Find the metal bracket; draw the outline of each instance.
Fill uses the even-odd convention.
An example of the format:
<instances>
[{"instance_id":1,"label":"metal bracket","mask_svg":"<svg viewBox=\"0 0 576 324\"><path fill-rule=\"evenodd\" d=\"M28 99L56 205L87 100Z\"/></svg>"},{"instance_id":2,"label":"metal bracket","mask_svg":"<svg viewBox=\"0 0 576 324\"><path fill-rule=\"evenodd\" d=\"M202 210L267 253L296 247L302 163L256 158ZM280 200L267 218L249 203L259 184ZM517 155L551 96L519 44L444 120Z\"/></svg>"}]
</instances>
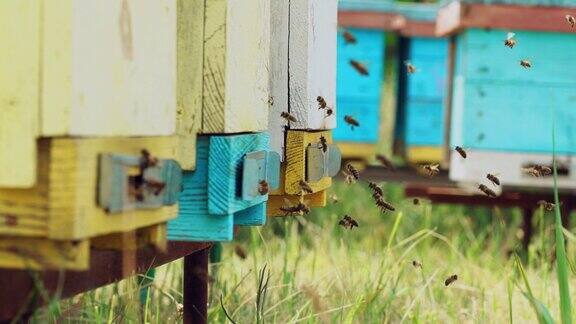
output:
<instances>
[{"instance_id":1,"label":"metal bracket","mask_svg":"<svg viewBox=\"0 0 576 324\"><path fill-rule=\"evenodd\" d=\"M109 213L116 213L130 210L159 208L165 205L172 205L178 202L179 195L182 183L182 171L178 163L173 160L154 160L154 163L143 166L143 158L116 154L101 154L99 158L99 175L98 204Z\"/></svg>"},{"instance_id":2,"label":"metal bracket","mask_svg":"<svg viewBox=\"0 0 576 324\"><path fill-rule=\"evenodd\" d=\"M306 155L306 181L312 182L316 182L325 177L333 177L339 172L341 165L341 153L337 145L332 144L328 144L325 153L320 143L311 143L307 148Z\"/></svg>"},{"instance_id":3,"label":"metal bracket","mask_svg":"<svg viewBox=\"0 0 576 324\"><path fill-rule=\"evenodd\" d=\"M248 153L244 157L242 179L242 199L247 200L251 200L262 195L259 189L263 180L266 181L268 187L268 191L280 188L279 187L280 165L280 157L276 152L266 151L257 151Z\"/></svg>"}]
</instances>

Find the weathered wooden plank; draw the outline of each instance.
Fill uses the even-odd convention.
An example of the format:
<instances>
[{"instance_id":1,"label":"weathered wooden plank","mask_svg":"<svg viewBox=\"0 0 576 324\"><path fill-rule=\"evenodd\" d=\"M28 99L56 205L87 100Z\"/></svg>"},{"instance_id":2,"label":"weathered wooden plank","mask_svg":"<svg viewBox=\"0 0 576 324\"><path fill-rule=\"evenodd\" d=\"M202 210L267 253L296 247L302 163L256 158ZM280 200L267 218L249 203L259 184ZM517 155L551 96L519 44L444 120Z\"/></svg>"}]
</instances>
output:
<instances>
[{"instance_id":1,"label":"weathered wooden plank","mask_svg":"<svg viewBox=\"0 0 576 324\"><path fill-rule=\"evenodd\" d=\"M252 131L262 131L267 129L269 91L270 63L270 2L263 0L235 1L230 0L205 1L204 48L204 73L202 133L230 133Z\"/></svg>"},{"instance_id":2,"label":"weathered wooden plank","mask_svg":"<svg viewBox=\"0 0 576 324\"><path fill-rule=\"evenodd\" d=\"M285 155L285 132L287 124L286 120L280 117L281 113L289 111L288 85L289 20L289 6L290 0L285 1L271 1L270 30L271 35L270 42L270 94L268 124L268 130L270 134L270 149L280 155L282 161L284 161Z\"/></svg>"},{"instance_id":3,"label":"weathered wooden plank","mask_svg":"<svg viewBox=\"0 0 576 324\"><path fill-rule=\"evenodd\" d=\"M25 269L39 270L50 269L87 270L89 265L90 255L90 244L89 240L75 241L58 241L41 238L3 237L0 240L0 268Z\"/></svg>"},{"instance_id":4,"label":"weathered wooden plank","mask_svg":"<svg viewBox=\"0 0 576 324\"><path fill-rule=\"evenodd\" d=\"M117 1L76 2L71 0L57 0L43 6L42 30L43 34L41 128L43 136L75 135L106 136L171 135L175 129L176 93L176 0L148 1L123 0Z\"/></svg>"},{"instance_id":5,"label":"weathered wooden plank","mask_svg":"<svg viewBox=\"0 0 576 324\"><path fill-rule=\"evenodd\" d=\"M36 181L36 137L38 129L38 107L40 99L40 62L39 58L40 50L40 15L41 7L39 1L0 1L0 72L0 117L0 187L32 187Z\"/></svg>"},{"instance_id":6,"label":"weathered wooden plank","mask_svg":"<svg viewBox=\"0 0 576 324\"><path fill-rule=\"evenodd\" d=\"M334 106L335 101L336 75L336 41L337 19L337 0L290 0L289 75L289 91L290 113L296 117L297 122L290 122L290 129L331 129L336 127L336 114L327 117L325 109L318 109L317 97L322 96L329 106Z\"/></svg>"},{"instance_id":7,"label":"weathered wooden plank","mask_svg":"<svg viewBox=\"0 0 576 324\"><path fill-rule=\"evenodd\" d=\"M165 251L167 244L167 223L161 223L131 231L126 232L109 234L93 238L90 243L93 248L101 249L125 251L135 251L142 248L148 247L152 247L158 251Z\"/></svg>"},{"instance_id":8,"label":"weathered wooden plank","mask_svg":"<svg viewBox=\"0 0 576 324\"><path fill-rule=\"evenodd\" d=\"M177 101L176 130L179 137L178 160L183 170L193 170L196 162L196 150L195 146L197 133L201 127L202 117L203 60L204 50L204 13L203 8L205 0L177 0L177 85Z\"/></svg>"}]
</instances>

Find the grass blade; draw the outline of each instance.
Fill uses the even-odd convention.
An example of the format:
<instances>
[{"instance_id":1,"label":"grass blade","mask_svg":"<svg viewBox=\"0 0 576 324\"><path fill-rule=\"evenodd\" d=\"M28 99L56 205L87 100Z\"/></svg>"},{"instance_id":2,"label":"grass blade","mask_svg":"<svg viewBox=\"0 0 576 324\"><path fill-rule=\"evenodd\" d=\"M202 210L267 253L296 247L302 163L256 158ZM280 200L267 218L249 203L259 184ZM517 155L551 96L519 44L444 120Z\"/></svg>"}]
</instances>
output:
<instances>
[{"instance_id":1,"label":"grass blade","mask_svg":"<svg viewBox=\"0 0 576 324\"><path fill-rule=\"evenodd\" d=\"M528 299L537 316L538 320L540 324L550 324L554 322L547 308L538 300L534 296L521 260L519 256L515 252L514 256L516 264L526 288L526 292L523 292L524 296Z\"/></svg>"}]
</instances>

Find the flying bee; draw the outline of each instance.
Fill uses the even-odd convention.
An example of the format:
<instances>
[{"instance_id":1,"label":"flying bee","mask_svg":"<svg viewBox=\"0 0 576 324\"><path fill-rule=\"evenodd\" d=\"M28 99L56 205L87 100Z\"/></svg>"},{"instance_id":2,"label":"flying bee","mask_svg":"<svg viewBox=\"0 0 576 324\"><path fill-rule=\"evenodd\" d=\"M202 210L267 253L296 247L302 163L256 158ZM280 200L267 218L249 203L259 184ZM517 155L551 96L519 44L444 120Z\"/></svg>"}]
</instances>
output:
<instances>
[{"instance_id":1,"label":"flying bee","mask_svg":"<svg viewBox=\"0 0 576 324\"><path fill-rule=\"evenodd\" d=\"M236 244L235 247L235 253L239 258L244 260L245 259L247 258L247 253L245 249L239 244Z\"/></svg>"},{"instance_id":2,"label":"flying bee","mask_svg":"<svg viewBox=\"0 0 576 324\"><path fill-rule=\"evenodd\" d=\"M299 180L299 186L304 193L311 194L313 193L313 190L307 182L303 180Z\"/></svg>"},{"instance_id":3,"label":"flying bee","mask_svg":"<svg viewBox=\"0 0 576 324\"><path fill-rule=\"evenodd\" d=\"M576 19L575 17L570 15L566 15L565 17L566 21L570 24L571 28L574 28L576 24Z\"/></svg>"},{"instance_id":4,"label":"flying bee","mask_svg":"<svg viewBox=\"0 0 576 324\"><path fill-rule=\"evenodd\" d=\"M353 127L359 127L359 123L356 119L349 115L345 115L344 117L344 121L349 125L350 125L352 130L355 128Z\"/></svg>"},{"instance_id":5,"label":"flying bee","mask_svg":"<svg viewBox=\"0 0 576 324\"><path fill-rule=\"evenodd\" d=\"M330 195L330 199L334 204L338 203L339 199L337 195L336 194L332 194Z\"/></svg>"},{"instance_id":6,"label":"flying bee","mask_svg":"<svg viewBox=\"0 0 576 324\"><path fill-rule=\"evenodd\" d=\"M342 172L345 178L345 182L348 184L352 184L356 182L356 180L353 175L343 170Z\"/></svg>"},{"instance_id":7,"label":"flying bee","mask_svg":"<svg viewBox=\"0 0 576 324\"><path fill-rule=\"evenodd\" d=\"M379 207L382 212L384 212L388 210L391 211L395 211L395 207L391 205L391 204L387 202L381 197L380 196L377 200L376 198L376 203L377 207Z\"/></svg>"},{"instance_id":8,"label":"flying bee","mask_svg":"<svg viewBox=\"0 0 576 324\"><path fill-rule=\"evenodd\" d=\"M541 200L537 202L537 205L542 206L543 206L545 210L549 211L553 211L556 205L556 204L548 202L544 200Z\"/></svg>"},{"instance_id":9,"label":"flying bee","mask_svg":"<svg viewBox=\"0 0 576 324\"><path fill-rule=\"evenodd\" d=\"M294 116L287 112L281 112L281 117L285 119L286 121L291 122L297 122L298 120Z\"/></svg>"},{"instance_id":10,"label":"flying bee","mask_svg":"<svg viewBox=\"0 0 576 324\"><path fill-rule=\"evenodd\" d=\"M422 167L423 171L430 177L433 177L440 173L439 164L428 164L423 166Z\"/></svg>"},{"instance_id":11,"label":"flying bee","mask_svg":"<svg viewBox=\"0 0 576 324\"><path fill-rule=\"evenodd\" d=\"M366 66L358 61L354 60L351 59L349 62L352 66L360 75L367 76L369 75L368 68L367 70Z\"/></svg>"},{"instance_id":12,"label":"flying bee","mask_svg":"<svg viewBox=\"0 0 576 324\"><path fill-rule=\"evenodd\" d=\"M412 264L415 268L422 268L422 264L419 262L415 260L414 261L413 259Z\"/></svg>"},{"instance_id":13,"label":"flying bee","mask_svg":"<svg viewBox=\"0 0 576 324\"><path fill-rule=\"evenodd\" d=\"M261 195L266 195L269 191L269 186L266 180L260 180L258 186L258 191L260 194Z\"/></svg>"},{"instance_id":14,"label":"flying bee","mask_svg":"<svg viewBox=\"0 0 576 324\"><path fill-rule=\"evenodd\" d=\"M286 198L285 201L286 205L281 206L280 209L281 211L285 212L285 216L296 214L302 215L310 213L310 209L305 203L301 202L297 202L299 203L295 205L292 205Z\"/></svg>"},{"instance_id":15,"label":"flying bee","mask_svg":"<svg viewBox=\"0 0 576 324\"><path fill-rule=\"evenodd\" d=\"M452 275L446 279L444 283L445 283L445 286L448 286L457 280L458 280L458 276L455 274L453 275Z\"/></svg>"},{"instance_id":16,"label":"flying bee","mask_svg":"<svg viewBox=\"0 0 576 324\"><path fill-rule=\"evenodd\" d=\"M325 154L328 148L328 146L326 138L323 136L321 136L320 139L320 141L319 145L322 149Z\"/></svg>"},{"instance_id":17,"label":"flying bee","mask_svg":"<svg viewBox=\"0 0 576 324\"><path fill-rule=\"evenodd\" d=\"M522 60L521 59L520 64L521 66L528 69L529 68L533 67L532 66L530 61L526 59Z\"/></svg>"},{"instance_id":18,"label":"flying bee","mask_svg":"<svg viewBox=\"0 0 576 324\"><path fill-rule=\"evenodd\" d=\"M357 227L359 226L356 220L355 220L351 217L347 215L345 215L342 220L339 221L339 225L345 227L343 228L353 229L353 227Z\"/></svg>"},{"instance_id":19,"label":"flying bee","mask_svg":"<svg viewBox=\"0 0 576 324\"><path fill-rule=\"evenodd\" d=\"M377 184L373 182L369 182L369 187L374 193L380 195L378 196L383 196L384 194L382 188Z\"/></svg>"},{"instance_id":20,"label":"flying bee","mask_svg":"<svg viewBox=\"0 0 576 324\"><path fill-rule=\"evenodd\" d=\"M355 44L357 43L357 39L356 38L351 32L346 30L346 31L343 32L343 37L345 41L345 44Z\"/></svg>"},{"instance_id":21,"label":"flying bee","mask_svg":"<svg viewBox=\"0 0 576 324\"><path fill-rule=\"evenodd\" d=\"M417 70L415 66L410 62L409 61L405 61L404 63L406 67L407 73L412 74L416 72L417 72Z\"/></svg>"},{"instance_id":22,"label":"flying bee","mask_svg":"<svg viewBox=\"0 0 576 324\"><path fill-rule=\"evenodd\" d=\"M325 109L327 106L327 104L325 100L322 96L318 96L317 98L318 106L319 104L319 109Z\"/></svg>"},{"instance_id":23,"label":"flying bee","mask_svg":"<svg viewBox=\"0 0 576 324\"><path fill-rule=\"evenodd\" d=\"M348 163L346 166L346 168L350 174L354 177L355 180L359 180L359 172L352 164Z\"/></svg>"},{"instance_id":24,"label":"flying bee","mask_svg":"<svg viewBox=\"0 0 576 324\"><path fill-rule=\"evenodd\" d=\"M414 198L413 200L413 204L415 205L419 205L420 203L419 199L418 198Z\"/></svg>"},{"instance_id":25,"label":"flying bee","mask_svg":"<svg viewBox=\"0 0 576 324\"><path fill-rule=\"evenodd\" d=\"M385 168L393 171L395 170L395 166L394 165L386 156L381 154L377 154L376 157L376 158Z\"/></svg>"},{"instance_id":26,"label":"flying bee","mask_svg":"<svg viewBox=\"0 0 576 324\"><path fill-rule=\"evenodd\" d=\"M462 158L466 159L467 155L466 151L461 147L459 146L455 146L455 151L459 153Z\"/></svg>"},{"instance_id":27,"label":"flying bee","mask_svg":"<svg viewBox=\"0 0 576 324\"><path fill-rule=\"evenodd\" d=\"M488 173L486 177L489 179L494 186L498 186L500 185L500 181L498 177L495 175Z\"/></svg>"},{"instance_id":28,"label":"flying bee","mask_svg":"<svg viewBox=\"0 0 576 324\"><path fill-rule=\"evenodd\" d=\"M514 39L515 33L509 32L508 31L507 37L504 43L504 45L510 48L512 48L516 45L517 41Z\"/></svg>"},{"instance_id":29,"label":"flying bee","mask_svg":"<svg viewBox=\"0 0 576 324\"><path fill-rule=\"evenodd\" d=\"M485 185L483 184L479 184L478 189L483 192L483 193L489 197L493 198L497 197L497 195L493 190L489 188Z\"/></svg>"}]
</instances>

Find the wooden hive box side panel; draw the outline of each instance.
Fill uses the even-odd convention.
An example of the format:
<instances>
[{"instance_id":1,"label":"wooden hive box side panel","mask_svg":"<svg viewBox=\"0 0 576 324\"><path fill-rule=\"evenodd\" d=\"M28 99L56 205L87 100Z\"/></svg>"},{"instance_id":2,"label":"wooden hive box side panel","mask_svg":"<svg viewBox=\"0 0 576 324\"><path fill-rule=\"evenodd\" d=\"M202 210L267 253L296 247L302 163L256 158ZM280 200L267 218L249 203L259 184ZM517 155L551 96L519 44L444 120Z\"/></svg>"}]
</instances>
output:
<instances>
[{"instance_id":1,"label":"wooden hive box side panel","mask_svg":"<svg viewBox=\"0 0 576 324\"><path fill-rule=\"evenodd\" d=\"M36 137L38 130L38 117L40 98L40 23L41 7L39 1L0 1L0 38L2 42L0 54L0 187L32 187L36 181Z\"/></svg>"},{"instance_id":2,"label":"wooden hive box side panel","mask_svg":"<svg viewBox=\"0 0 576 324\"><path fill-rule=\"evenodd\" d=\"M306 180L306 162L307 164L306 150L309 145L318 145L322 136L325 138L328 144L332 143L331 131L316 132L296 131L289 130L287 136L286 167L284 189L285 187L285 192L292 195L299 194L301 191L299 183L300 180ZM320 191L329 188L333 180L329 177L323 177L322 179L316 182L308 182L314 192Z\"/></svg>"}]
</instances>

